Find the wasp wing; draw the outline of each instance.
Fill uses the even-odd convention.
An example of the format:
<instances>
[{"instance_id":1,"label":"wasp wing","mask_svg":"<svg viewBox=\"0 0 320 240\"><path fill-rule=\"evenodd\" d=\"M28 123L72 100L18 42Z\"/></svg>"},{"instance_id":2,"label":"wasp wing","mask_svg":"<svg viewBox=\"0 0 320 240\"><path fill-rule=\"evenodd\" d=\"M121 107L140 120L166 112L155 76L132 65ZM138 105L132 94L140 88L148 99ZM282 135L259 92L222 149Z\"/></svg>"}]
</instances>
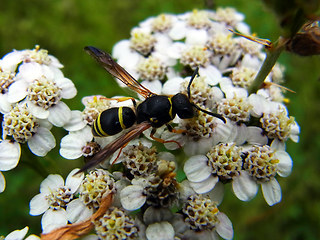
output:
<instances>
[{"instance_id":1,"label":"wasp wing","mask_svg":"<svg viewBox=\"0 0 320 240\"><path fill-rule=\"evenodd\" d=\"M154 94L149 90L142 85L136 80L123 68L117 63L115 62L111 56L107 53L97 48L90 46L88 46L84 48L86 52L90 55L99 63L112 75L117 78L125 84L134 91L138 93L142 96L146 98L149 97Z\"/></svg>"},{"instance_id":2,"label":"wasp wing","mask_svg":"<svg viewBox=\"0 0 320 240\"><path fill-rule=\"evenodd\" d=\"M151 127L151 124L148 122L143 122L137 125L125 134L124 134L117 138L117 139L106 146L100 151L95 155L94 155L92 159L85 164L76 174L77 174L93 167L104 161L104 160L110 156L120 148L132 140L137 137L144 131Z\"/></svg>"}]
</instances>

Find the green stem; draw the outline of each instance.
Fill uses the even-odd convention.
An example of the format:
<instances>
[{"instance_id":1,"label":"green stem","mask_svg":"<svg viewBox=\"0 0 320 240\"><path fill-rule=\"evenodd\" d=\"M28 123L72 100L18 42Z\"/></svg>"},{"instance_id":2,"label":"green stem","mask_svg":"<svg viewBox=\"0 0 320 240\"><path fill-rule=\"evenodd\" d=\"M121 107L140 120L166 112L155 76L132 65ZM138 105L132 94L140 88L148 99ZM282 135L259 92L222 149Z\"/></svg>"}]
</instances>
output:
<instances>
[{"instance_id":1,"label":"green stem","mask_svg":"<svg viewBox=\"0 0 320 240\"><path fill-rule=\"evenodd\" d=\"M251 86L249 89L249 94L254 93L256 93L263 84L263 83L265 79L271 71L283 50L285 49L285 45L286 41L284 38L280 37L279 38L270 49L267 50L267 55L260 69Z\"/></svg>"}]
</instances>

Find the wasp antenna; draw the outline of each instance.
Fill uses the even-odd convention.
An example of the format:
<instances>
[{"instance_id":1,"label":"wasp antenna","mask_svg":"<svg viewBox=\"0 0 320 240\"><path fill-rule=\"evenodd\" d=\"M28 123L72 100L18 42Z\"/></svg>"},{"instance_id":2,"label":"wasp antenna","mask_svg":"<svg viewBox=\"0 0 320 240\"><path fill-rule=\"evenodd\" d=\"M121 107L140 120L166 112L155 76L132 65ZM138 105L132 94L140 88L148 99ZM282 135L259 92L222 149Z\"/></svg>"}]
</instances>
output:
<instances>
[{"instance_id":1,"label":"wasp antenna","mask_svg":"<svg viewBox=\"0 0 320 240\"><path fill-rule=\"evenodd\" d=\"M199 72L199 67L196 67L196 68L190 80L187 88L188 97L190 100L191 95L190 91L191 85L196 76L199 76L198 70Z\"/></svg>"},{"instance_id":2,"label":"wasp antenna","mask_svg":"<svg viewBox=\"0 0 320 240\"><path fill-rule=\"evenodd\" d=\"M207 114L220 119L221 120L225 123L226 123L226 122L225 118L221 115L216 113L211 112L201 108L195 104L193 103L191 103L194 107L200 111L201 111Z\"/></svg>"}]
</instances>

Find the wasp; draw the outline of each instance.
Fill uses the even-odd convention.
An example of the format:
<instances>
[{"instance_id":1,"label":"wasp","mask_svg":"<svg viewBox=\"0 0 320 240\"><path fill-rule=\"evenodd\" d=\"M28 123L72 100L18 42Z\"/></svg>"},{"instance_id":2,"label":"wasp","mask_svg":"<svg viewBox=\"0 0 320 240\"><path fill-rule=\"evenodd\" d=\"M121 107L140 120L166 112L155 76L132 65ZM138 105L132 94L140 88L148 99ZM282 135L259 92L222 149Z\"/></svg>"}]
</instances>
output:
<instances>
[{"instance_id":1,"label":"wasp","mask_svg":"<svg viewBox=\"0 0 320 240\"><path fill-rule=\"evenodd\" d=\"M85 51L95 59L106 70L113 76L123 82L125 85L145 98L138 106L133 98L125 98L132 99L134 105L134 109L127 107L114 107L101 112L95 121L92 130L94 135L102 137L106 136L115 135L125 129L130 128L128 132L122 135L106 146L96 154L78 171L81 172L95 166L137 137L147 129L152 128L150 137L157 141L162 143L175 142L180 146L180 144L174 140L166 141L154 136L157 128L166 125L169 131L178 132L169 123L174 119L177 114L180 119L188 119L193 118L196 114L195 109L199 110L218 118L226 122L222 115L206 111L190 101L190 89L192 82L198 73L198 68L193 74L187 88L187 95L182 93L178 93L173 96L157 95L146 88L131 76L127 71L114 61L112 57L107 53L101 50L91 46L86 46Z\"/></svg>"}]
</instances>

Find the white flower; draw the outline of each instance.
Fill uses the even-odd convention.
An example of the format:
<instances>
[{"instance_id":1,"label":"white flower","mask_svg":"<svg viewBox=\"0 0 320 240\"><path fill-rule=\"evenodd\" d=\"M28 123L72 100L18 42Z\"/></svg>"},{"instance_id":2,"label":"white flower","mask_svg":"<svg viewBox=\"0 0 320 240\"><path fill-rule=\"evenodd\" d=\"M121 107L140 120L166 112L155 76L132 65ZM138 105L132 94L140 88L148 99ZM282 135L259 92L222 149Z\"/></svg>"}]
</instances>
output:
<instances>
[{"instance_id":1,"label":"white flower","mask_svg":"<svg viewBox=\"0 0 320 240\"><path fill-rule=\"evenodd\" d=\"M256 195L258 188L258 184L261 184L262 192L267 203L271 206L281 201L281 189L279 184L275 177L276 174L282 177L286 177L291 174L292 165L292 161L289 155L285 150L284 144L276 140L274 140L270 147L266 145L261 147L253 146L251 149L247 151L248 155L245 160L244 165L245 172L242 172L238 178L233 181L233 190L235 194L240 200L247 201L251 199Z\"/></svg>"},{"instance_id":2,"label":"white flower","mask_svg":"<svg viewBox=\"0 0 320 240\"><path fill-rule=\"evenodd\" d=\"M148 226L146 230L146 235L148 240L174 240L175 234L174 228L172 226L169 222L160 222L158 223L154 223Z\"/></svg>"},{"instance_id":3,"label":"white flower","mask_svg":"<svg viewBox=\"0 0 320 240\"><path fill-rule=\"evenodd\" d=\"M57 174L52 174L47 177L40 185L40 193L32 198L30 202L30 215L39 215L44 213L41 221L43 233L47 233L51 231L56 228L66 225L68 221L67 218L67 214L65 209L67 204L71 201L74 196L73 194L76 192L79 187L84 175L80 174L74 175L79 169L73 169L69 174L65 182L61 176Z\"/></svg>"}]
</instances>

